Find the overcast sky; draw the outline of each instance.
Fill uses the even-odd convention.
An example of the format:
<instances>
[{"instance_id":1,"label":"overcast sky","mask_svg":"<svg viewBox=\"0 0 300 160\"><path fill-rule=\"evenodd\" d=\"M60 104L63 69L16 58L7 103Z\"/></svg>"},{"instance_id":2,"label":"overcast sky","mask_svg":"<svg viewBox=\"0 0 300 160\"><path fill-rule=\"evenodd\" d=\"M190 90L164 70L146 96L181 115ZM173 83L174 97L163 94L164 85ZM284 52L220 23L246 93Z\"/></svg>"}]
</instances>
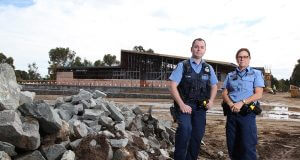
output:
<instances>
[{"instance_id":1,"label":"overcast sky","mask_svg":"<svg viewBox=\"0 0 300 160\"><path fill-rule=\"evenodd\" d=\"M102 59L104 54L115 54L119 60L121 49L131 50L135 45L141 45L146 49L151 48L157 53L189 57L192 39L200 37L207 41L207 49L204 59L216 60L235 63L235 54L238 49L244 47L249 48L252 58L250 66L270 68L273 75L279 79L288 79L291 75L292 71L300 56L300 1L296 0L170 0L41 0L0 0L0 51L7 56L13 57L16 69L28 70L28 63L36 62L40 72L43 76L47 74L47 70L49 58L48 50L58 47L68 47L77 53L76 55L91 61Z\"/></svg>"}]
</instances>

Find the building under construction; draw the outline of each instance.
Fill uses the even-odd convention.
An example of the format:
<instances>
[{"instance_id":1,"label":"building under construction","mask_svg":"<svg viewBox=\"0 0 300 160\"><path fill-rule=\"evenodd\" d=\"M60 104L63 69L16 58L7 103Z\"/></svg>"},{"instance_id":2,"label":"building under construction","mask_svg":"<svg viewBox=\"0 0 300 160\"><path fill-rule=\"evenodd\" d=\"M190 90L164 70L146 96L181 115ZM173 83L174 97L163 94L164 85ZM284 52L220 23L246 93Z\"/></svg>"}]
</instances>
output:
<instances>
[{"instance_id":1,"label":"building under construction","mask_svg":"<svg viewBox=\"0 0 300 160\"><path fill-rule=\"evenodd\" d=\"M161 54L144 52L140 52L129 50L121 50L121 60L119 66L91 67L63 67L57 68L57 83L64 83L64 84L73 82L82 83L100 83L105 81L114 80L114 82L125 82L129 80L135 83L139 83L139 86L149 86L149 84L165 84L168 78L176 66L179 62L189 58L190 57L184 57ZM225 78L227 73L233 70L237 66L232 63L210 60L204 60L208 63L214 68L216 74L219 81L223 82Z\"/></svg>"}]
</instances>

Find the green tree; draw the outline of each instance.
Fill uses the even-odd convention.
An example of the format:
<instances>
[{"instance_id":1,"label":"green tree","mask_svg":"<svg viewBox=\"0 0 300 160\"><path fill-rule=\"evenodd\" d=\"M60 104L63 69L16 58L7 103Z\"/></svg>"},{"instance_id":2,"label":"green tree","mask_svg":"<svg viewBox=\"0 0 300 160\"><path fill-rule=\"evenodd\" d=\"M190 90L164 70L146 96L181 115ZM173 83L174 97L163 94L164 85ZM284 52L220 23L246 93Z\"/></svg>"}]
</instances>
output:
<instances>
[{"instance_id":1,"label":"green tree","mask_svg":"<svg viewBox=\"0 0 300 160\"><path fill-rule=\"evenodd\" d=\"M49 57L50 59L49 64L58 67L66 67L71 66L71 65L74 60L74 58L76 54L76 52L71 50L68 48L56 47L58 48L52 49L49 52Z\"/></svg>"},{"instance_id":2,"label":"green tree","mask_svg":"<svg viewBox=\"0 0 300 160\"><path fill-rule=\"evenodd\" d=\"M150 48L145 52L152 53L154 53L154 50Z\"/></svg>"},{"instance_id":3,"label":"green tree","mask_svg":"<svg viewBox=\"0 0 300 160\"><path fill-rule=\"evenodd\" d=\"M143 46L139 45L140 46L134 46L133 49L135 51L141 52L145 52L145 48L144 50Z\"/></svg>"},{"instance_id":4,"label":"green tree","mask_svg":"<svg viewBox=\"0 0 300 160\"><path fill-rule=\"evenodd\" d=\"M73 66L76 67L81 67L85 65L81 62L81 57L77 56L76 57L73 63L72 64L72 68Z\"/></svg>"},{"instance_id":5,"label":"green tree","mask_svg":"<svg viewBox=\"0 0 300 160\"><path fill-rule=\"evenodd\" d=\"M293 85L299 86L300 88L300 59L297 60L298 64L295 65L292 75L290 78L290 83Z\"/></svg>"},{"instance_id":6,"label":"green tree","mask_svg":"<svg viewBox=\"0 0 300 160\"><path fill-rule=\"evenodd\" d=\"M86 59L84 59L83 64L83 66L88 67L92 67L93 65L94 64L90 61Z\"/></svg>"},{"instance_id":7,"label":"green tree","mask_svg":"<svg viewBox=\"0 0 300 160\"><path fill-rule=\"evenodd\" d=\"M12 66L14 70L15 68L14 64L13 66L14 60L12 57L7 57L2 53L0 51L0 63L6 63Z\"/></svg>"},{"instance_id":8,"label":"green tree","mask_svg":"<svg viewBox=\"0 0 300 160\"><path fill-rule=\"evenodd\" d=\"M115 63L116 65L120 65L120 61L118 60L116 60Z\"/></svg>"},{"instance_id":9,"label":"green tree","mask_svg":"<svg viewBox=\"0 0 300 160\"><path fill-rule=\"evenodd\" d=\"M68 67L72 66L73 62L74 62L74 58L76 54L76 52L71 50L68 48L56 47L58 48L52 49L49 51L49 55L50 61L48 61L49 65L50 65L51 71L50 75L51 79L56 79L56 71L58 67Z\"/></svg>"},{"instance_id":10,"label":"green tree","mask_svg":"<svg viewBox=\"0 0 300 160\"><path fill-rule=\"evenodd\" d=\"M105 63L99 59L100 60L96 60L94 63L94 66L97 67L105 66Z\"/></svg>"},{"instance_id":11,"label":"green tree","mask_svg":"<svg viewBox=\"0 0 300 160\"><path fill-rule=\"evenodd\" d=\"M278 90L281 91L285 92L289 91L290 83L288 79L284 80L285 79L282 79L278 81Z\"/></svg>"},{"instance_id":12,"label":"green tree","mask_svg":"<svg viewBox=\"0 0 300 160\"><path fill-rule=\"evenodd\" d=\"M40 74L38 72L38 68L35 62L31 63L33 64L28 64L28 72L29 80L40 80L41 78Z\"/></svg>"},{"instance_id":13,"label":"green tree","mask_svg":"<svg viewBox=\"0 0 300 160\"><path fill-rule=\"evenodd\" d=\"M27 72L22 70L15 70L16 79L19 80L29 80L29 76Z\"/></svg>"},{"instance_id":14,"label":"green tree","mask_svg":"<svg viewBox=\"0 0 300 160\"><path fill-rule=\"evenodd\" d=\"M279 82L276 77L275 78L272 74L271 77L271 85L273 88L273 85L277 86L275 87L278 88Z\"/></svg>"},{"instance_id":15,"label":"green tree","mask_svg":"<svg viewBox=\"0 0 300 160\"><path fill-rule=\"evenodd\" d=\"M145 50L143 46L139 45L140 46L134 46L133 49L134 51L141 52L154 53L154 50L150 48L147 50Z\"/></svg>"},{"instance_id":16,"label":"green tree","mask_svg":"<svg viewBox=\"0 0 300 160\"><path fill-rule=\"evenodd\" d=\"M50 80L50 76L49 75L45 75L45 77L41 79L46 80Z\"/></svg>"},{"instance_id":17,"label":"green tree","mask_svg":"<svg viewBox=\"0 0 300 160\"><path fill-rule=\"evenodd\" d=\"M105 54L103 58L103 61L106 65L111 66L114 64L119 64L120 63L117 59L116 61L116 56L114 55L109 54Z\"/></svg>"}]
</instances>

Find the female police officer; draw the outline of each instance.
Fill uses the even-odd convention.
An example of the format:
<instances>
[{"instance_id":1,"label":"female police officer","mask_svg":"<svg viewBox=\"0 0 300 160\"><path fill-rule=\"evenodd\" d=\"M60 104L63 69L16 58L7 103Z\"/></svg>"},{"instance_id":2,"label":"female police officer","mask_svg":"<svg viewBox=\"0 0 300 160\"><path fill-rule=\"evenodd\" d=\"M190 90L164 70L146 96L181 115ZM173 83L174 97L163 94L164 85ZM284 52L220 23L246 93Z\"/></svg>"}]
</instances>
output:
<instances>
[{"instance_id":1,"label":"female police officer","mask_svg":"<svg viewBox=\"0 0 300 160\"><path fill-rule=\"evenodd\" d=\"M217 79L214 71L212 67L205 62L202 58L206 50L206 45L204 40L200 38L193 40L191 51L193 56L189 59L179 63L169 78L171 81L170 90L173 97L175 101L174 105L176 106L177 113L176 120L177 118L178 127L176 133L175 141L175 145L174 160L196 160L200 149L200 143L205 131L206 117L206 110L212 106L217 90ZM204 106L207 108L205 109L203 108Z\"/></svg>"},{"instance_id":2,"label":"female police officer","mask_svg":"<svg viewBox=\"0 0 300 160\"><path fill-rule=\"evenodd\" d=\"M226 130L227 145L230 158L232 159L247 160L253 160L257 159L256 152L257 136L256 119L256 115L252 112L247 112L247 114L241 114L240 109L250 103L255 102L262 97L264 82L261 71L249 67L250 59L251 59L250 52L247 48L242 48L237 51L236 55L236 59L238 66L234 71L229 73L226 78L224 82L222 96L224 102L228 105L230 109L227 115Z\"/></svg>"}]
</instances>

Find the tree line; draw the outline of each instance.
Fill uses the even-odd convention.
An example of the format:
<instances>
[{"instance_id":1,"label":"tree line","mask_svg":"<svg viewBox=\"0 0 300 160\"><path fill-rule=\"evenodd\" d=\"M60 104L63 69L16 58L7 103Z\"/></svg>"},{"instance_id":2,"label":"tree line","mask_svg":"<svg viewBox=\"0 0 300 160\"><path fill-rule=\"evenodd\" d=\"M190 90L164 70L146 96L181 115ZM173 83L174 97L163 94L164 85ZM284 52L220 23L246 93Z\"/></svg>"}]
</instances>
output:
<instances>
[{"instance_id":1,"label":"tree line","mask_svg":"<svg viewBox=\"0 0 300 160\"><path fill-rule=\"evenodd\" d=\"M115 55L109 54L105 54L102 60L100 59L99 59L94 62L90 61L86 59L82 59L80 56L76 56L76 52L69 49L70 48L57 47L55 48L50 50L49 53L49 68L51 68L55 71L57 67L99 67L108 66L119 65L120 61L117 60ZM46 80L55 79L56 77L54 76L46 75L43 79L38 70L38 67L35 61L34 63L28 64L28 69L27 71L21 70L15 70L15 72L17 80ZM12 57L8 57L3 53L0 52L0 63L7 63L13 67L14 70L15 68L14 64L14 60Z\"/></svg>"},{"instance_id":2,"label":"tree line","mask_svg":"<svg viewBox=\"0 0 300 160\"><path fill-rule=\"evenodd\" d=\"M107 54L104 55L103 60L99 59L94 62L84 59L82 61L82 58L78 56L76 56L76 52L71 50L68 48L56 47L58 48L52 49L49 52L49 58L50 60L48 61L49 65L50 68L63 67L93 67L108 66L117 65L121 62L117 60L115 55Z\"/></svg>"},{"instance_id":3,"label":"tree line","mask_svg":"<svg viewBox=\"0 0 300 160\"><path fill-rule=\"evenodd\" d=\"M76 52L71 50L68 48L56 47L58 48L52 49L49 52L49 58L50 60L48 62L52 72L50 73L50 77L48 78L55 80L56 78L56 69L59 67L99 67L108 66L119 65L120 63L121 62L117 60L115 55L107 54L104 55L103 60L99 59L94 62L84 59L82 61L82 57L76 56Z\"/></svg>"},{"instance_id":4,"label":"tree line","mask_svg":"<svg viewBox=\"0 0 300 160\"><path fill-rule=\"evenodd\" d=\"M298 59L297 62L297 64L295 65L291 76L290 79L282 79L278 80L277 78L272 76L271 79L271 84L272 86L276 86L276 88L280 91L285 91L283 92L289 91L290 85L290 84L293 85L300 87L300 59Z\"/></svg>"},{"instance_id":5,"label":"tree line","mask_svg":"<svg viewBox=\"0 0 300 160\"><path fill-rule=\"evenodd\" d=\"M106 54L104 55L102 60L100 59L96 60L93 62L86 59L82 59L80 56L76 56L76 52L68 48L58 47L52 49L48 52L49 56L49 67L54 73L47 75L44 77L41 76L38 70L38 66L37 66L36 62L34 62L30 64L28 64L28 69L27 71L21 70L15 70L15 72L17 80L54 80L57 78L55 77L56 73L55 72L58 67L98 67L111 66L115 66L120 64L120 60L117 60L116 56L111 54ZM15 69L14 62L14 58L5 56L5 54L0 52L0 63L7 63L13 67L13 69ZM154 53L153 49L144 50L143 46L139 45L140 46L134 46L133 51Z\"/></svg>"}]
</instances>

